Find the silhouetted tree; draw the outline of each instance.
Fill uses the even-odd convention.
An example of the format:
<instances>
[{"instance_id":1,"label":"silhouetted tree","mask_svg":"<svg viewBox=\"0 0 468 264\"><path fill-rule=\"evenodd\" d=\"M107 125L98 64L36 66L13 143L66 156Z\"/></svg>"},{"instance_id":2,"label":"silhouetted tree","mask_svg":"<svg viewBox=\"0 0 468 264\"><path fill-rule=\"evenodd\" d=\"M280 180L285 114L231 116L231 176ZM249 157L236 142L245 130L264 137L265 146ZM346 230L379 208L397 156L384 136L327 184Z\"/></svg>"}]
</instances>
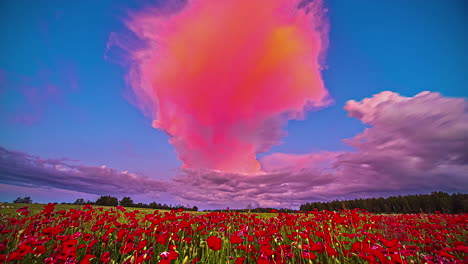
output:
<instances>
[{"instance_id":1,"label":"silhouetted tree","mask_svg":"<svg viewBox=\"0 0 468 264\"><path fill-rule=\"evenodd\" d=\"M120 205L127 207L131 207L135 205L134 204L133 200L129 197L123 197L121 201L120 200Z\"/></svg>"},{"instance_id":2,"label":"silhouetted tree","mask_svg":"<svg viewBox=\"0 0 468 264\"><path fill-rule=\"evenodd\" d=\"M80 198L79 199L75 199L77 200L72 204L77 205L84 205L87 203L83 200L85 199Z\"/></svg>"},{"instance_id":3,"label":"silhouetted tree","mask_svg":"<svg viewBox=\"0 0 468 264\"><path fill-rule=\"evenodd\" d=\"M111 206L117 206L118 204L118 199L116 197L106 196L102 196L98 198L95 203L96 205Z\"/></svg>"},{"instance_id":4,"label":"silhouetted tree","mask_svg":"<svg viewBox=\"0 0 468 264\"><path fill-rule=\"evenodd\" d=\"M29 197L25 197L23 198L19 197L12 202L15 203L32 203L32 199L28 196Z\"/></svg>"}]
</instances>

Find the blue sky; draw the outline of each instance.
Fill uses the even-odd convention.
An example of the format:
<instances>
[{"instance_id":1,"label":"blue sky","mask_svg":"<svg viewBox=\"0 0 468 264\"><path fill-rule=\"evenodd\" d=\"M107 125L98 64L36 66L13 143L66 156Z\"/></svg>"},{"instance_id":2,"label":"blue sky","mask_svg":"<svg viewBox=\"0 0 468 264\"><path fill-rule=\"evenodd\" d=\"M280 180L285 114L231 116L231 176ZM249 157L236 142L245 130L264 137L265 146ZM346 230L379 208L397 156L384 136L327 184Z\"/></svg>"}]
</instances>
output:
<instances>
[{"instance_id":1,"label":"blue sky","mask_svg":"<svg viewBox=\"0 0 468 264\"><path fill-rule=\"evenodd\" d=\"M127 1L30 1L20 0L0 2L0 22L2 30L0 57L0 146L46 158L67 158L79 164L98 166L105 165L116 169L142 173L156 179L168 179L174 176L180 163L166 134L151 127L151 121L125 98L128 90L124 80L125 70L115 62L105 59L106 44L110 33L124 30L122 19L129 8L139 8ZM309 112L305 120L289 122L286 128L288 135L280 146L275 146L260 157L277 152L301 154L323 150L336 151L352 149L341 141L345 138L352 138L366 127L357 119L349 117L343 107L348 100L361 100L387 89L405 96L413 96L422 91L433 91L449 97L468 97L468 52L467 3L462 0L442 1L438 0L324 1L329 10L330 24L329 48L326 61L329 68L323 72L325 84L334 102L331 106L316 112ZM0 195L0 199L12 198Z\"/></svg>"}]
</instances>

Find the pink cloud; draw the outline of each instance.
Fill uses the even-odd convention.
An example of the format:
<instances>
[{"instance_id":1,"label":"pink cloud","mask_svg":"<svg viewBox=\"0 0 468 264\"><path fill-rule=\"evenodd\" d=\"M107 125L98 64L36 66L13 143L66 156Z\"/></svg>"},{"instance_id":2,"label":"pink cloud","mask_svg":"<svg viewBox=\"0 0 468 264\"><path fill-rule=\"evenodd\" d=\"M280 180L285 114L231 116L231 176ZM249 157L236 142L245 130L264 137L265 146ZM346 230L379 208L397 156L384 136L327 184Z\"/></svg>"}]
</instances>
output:
<instances>
[{"instance_id":1,"label":"pink cloud","mask_svg":"<svg viewBox=\"0 0 468 264\"><path fill-rule=\"evenodd\" d=\"M274 153L264 157L261 161L262 167L266 172L285 171L296 172L312 168L320 168L324 169L328 166L329 168L336 159L340 152L319 152L321 153L297 154Z\"/></svg>"},{"instance_id":2,"label":"pink cloud","mask_svg":"<svg viewBox=\"0 0 468 264\"><path fill-rule=\"evenodd\" d=\"M325 106L330 102L321 75L321 59L327 47L328 24L321 1L302 2L302 8L298 9L299 1L286 0L261 2L245 0L205 1L191 1L176 13L149 7L139 12L132 12L125 23L131 35L137 38L119 38L118 33L110 35L107 55L114 54L109 47L115 45L121 47L128 70L127 79L135 95L134 103L153 119L153 127L166 132L185 168L208 169L246 173L255 173L261 171L256 155L279 143L284 133L282 129L288 120L303 118L305 111L313 107Z\"/></svg>"}]
</instances>

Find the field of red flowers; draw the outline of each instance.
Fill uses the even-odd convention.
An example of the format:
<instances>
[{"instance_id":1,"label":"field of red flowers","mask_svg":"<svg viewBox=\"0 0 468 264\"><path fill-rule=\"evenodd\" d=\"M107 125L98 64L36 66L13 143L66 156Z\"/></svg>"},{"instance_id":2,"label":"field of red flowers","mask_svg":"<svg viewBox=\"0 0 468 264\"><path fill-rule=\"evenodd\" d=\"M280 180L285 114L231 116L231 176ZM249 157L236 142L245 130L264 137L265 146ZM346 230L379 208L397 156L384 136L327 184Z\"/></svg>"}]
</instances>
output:
<instances>
[{"instance_id":1,"label":"field of red flowers","mask_svg":"<svg viewBox=\"0 0 468 264\"><path fill-rule=\"evenodd\" d=\"M32 214L26 206L16 210L15 215L5 214L0 216L0 263L207 263L230 263L234 264L249 263L385 263L468 263L468 214L449 215L445 214L377 215L357 210L336 212L324 211L314 211L306 213L280 214L272 213L269 218L235 212L213 212L198 215L181 211L163 212L142 212L121 207L103 209L88 205L79 209L57 210L55 204L47 204L40 213Z\"/></svg>"}]
</instances>

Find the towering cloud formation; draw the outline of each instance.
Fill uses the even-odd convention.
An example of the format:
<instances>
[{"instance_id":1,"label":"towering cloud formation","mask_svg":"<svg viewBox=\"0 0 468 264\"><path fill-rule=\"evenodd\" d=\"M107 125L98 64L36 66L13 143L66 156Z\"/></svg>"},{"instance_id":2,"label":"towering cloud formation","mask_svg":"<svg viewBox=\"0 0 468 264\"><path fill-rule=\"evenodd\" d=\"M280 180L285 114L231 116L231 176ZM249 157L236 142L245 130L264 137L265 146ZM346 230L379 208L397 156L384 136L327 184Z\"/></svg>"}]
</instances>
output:
<instances>
[{"instance_id":1,"label":"towering cloud formation","mask_svg":"<svg viewBox=\"0 0 468 264\"><path fill-rule=\"evenodd\" d=\"M131 58L128 80L136 96L137 104L154 119L153 126L168 133L171 137L170 142L175 146L184 168L208 169L240 173L255 173L262 169L256 158L256 153L266 152L272 145L278 144L283 134L282 128L287 120L302 118L305 110L325 105L327 94L321 76L320 58L326 48L327 26L321 1L304 1L299 5L298 1L284 0L267 1L251 0L193 0L181 11L171 15L163 14L157 9L147 9L131 15L125 25L146 45L125 47Z\"/></svg>"}]
</instances>

